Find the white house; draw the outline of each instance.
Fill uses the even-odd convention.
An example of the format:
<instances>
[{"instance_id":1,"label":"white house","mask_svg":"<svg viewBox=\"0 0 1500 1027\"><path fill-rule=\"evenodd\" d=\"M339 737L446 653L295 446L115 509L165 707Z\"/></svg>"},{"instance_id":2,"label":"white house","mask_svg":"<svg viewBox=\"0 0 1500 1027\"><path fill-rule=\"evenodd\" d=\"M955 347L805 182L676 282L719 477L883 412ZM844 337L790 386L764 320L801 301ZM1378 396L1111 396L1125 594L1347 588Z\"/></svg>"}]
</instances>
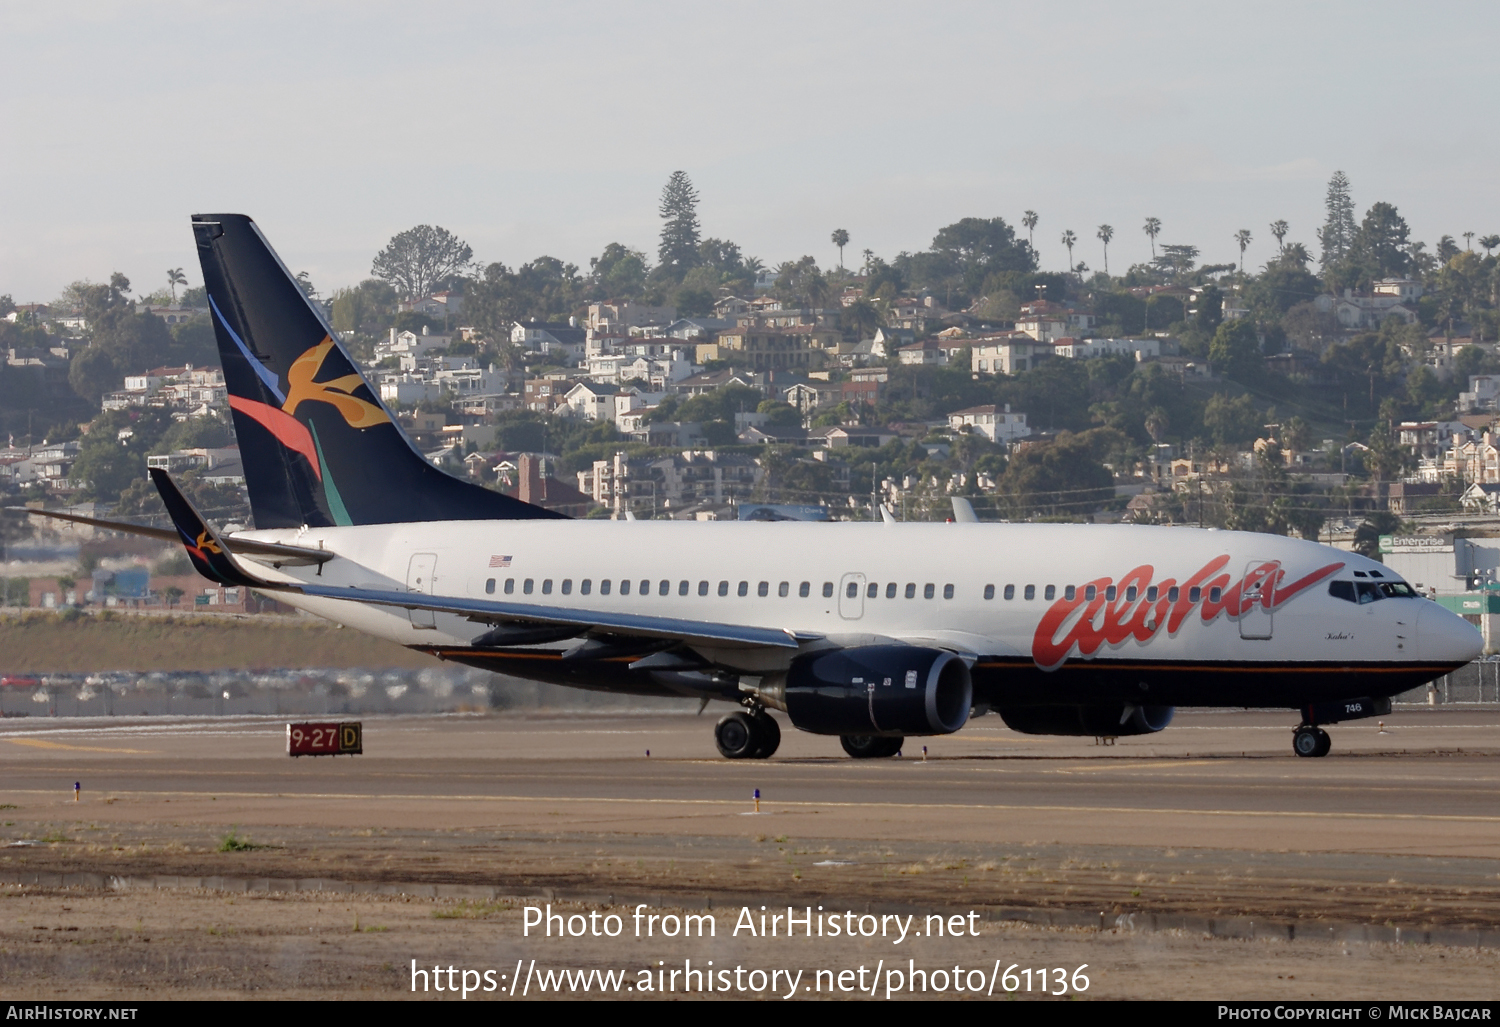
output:
<instances>
[{"instance_id":1,"label":"white house","mask_svg":"<svg viewBox=\"0 0 1500 1027\"><path fill-rule=\"evenodd\" d=\"M1478 410L1496 410L1500 405L1500 376L1490 375L1469 376L1469 391L1460 393L1457 403L1459 411Z\"/></svg>"},{"instance_id":2,"label":"white house","mask_svg":"<svg viewBox=\"0 0 1500 1027\"><path fill-rule=\"evenodd\" d=\"M567 390L556 412L562 416L577 417L592 421L613 420L615 412L615 399L620 390L618 385L589 381L580 381Z\"/></svg>"},{"instance_id":3,"label":"white house","mask_svg":"<svg viewBox=\"0 0 1500 1027\"><path fill-rule=\"evenodd\" d=\"M996 405L991 404L967 408L949 414L949 426L957 432L967 427L994 442L1006 444L1031 435L1026 413L1012 413L1009 403L1002 409Z\"/></svg>"},{"instance_id":4,"label":"white house","mask_svg":"<svg viewBox=\"0 0 1500 1027\"><path fill-rule=\"evenodd\" d=\"M403 357L422 357L437 349L445 349L450 343L452 336L443 334L432 334L425 327L420 334L407 330L398 333L393 326L387 340L376 344L374 348L374 357L377 364L391 358L399 359Z\"/></svg>"},{"instance_id":5,"label":"white house","mask_svg":"<svg viewBox=\"0 0 1500 1027\"><path fill-rule=\"evenodd\" d=\"M971 371L978 373L1013 374L1035 368L1038 362L1051 356L1053 347L1050 343L1039 341L1024 332L1014 331L980 336L970 341Z\"/></svg>"}]
</instances>

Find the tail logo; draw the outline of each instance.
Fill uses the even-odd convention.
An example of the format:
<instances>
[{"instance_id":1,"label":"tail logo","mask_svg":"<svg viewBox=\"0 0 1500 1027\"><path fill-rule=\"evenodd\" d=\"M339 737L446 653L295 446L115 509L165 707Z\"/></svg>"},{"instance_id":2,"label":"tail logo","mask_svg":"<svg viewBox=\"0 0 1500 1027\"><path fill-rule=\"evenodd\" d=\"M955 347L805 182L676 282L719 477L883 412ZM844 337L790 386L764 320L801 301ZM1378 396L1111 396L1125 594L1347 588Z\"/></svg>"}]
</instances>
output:
<instances>
[{"instance_id":1,"label":"tail logo","mask_svg":"<svg viewBox=\"0 0 1500 1027\"><path fill-rule=\"evenodd\" d=\"M351 394L365 382L357 373L320 382L315 379L335 346L331 337L325 336L321 343L303 352L292 364L287 373L290 390L282 406L278 408L265 403L232 395L228 397L231 407L254 419L269 431L284 445L306 457L319 481L323 480L323 469L316 444L307 426L292 416L302 402L321 402L331 405L351 427L362 429L390 422L390 417L378 406Z\"/></svg>"},{"instance_id":2,"label":"tail logo","mask_svg":"<svg viewBox=\"0 0 1500 1027\"><path fill-rule=\"evenodd\" d=\"M306 351L293 362L287 373L290 388L282 409L288 414L294 415L298 406L304 401L319 401L333 405L351 427L362 429L389 422L391 418L378 406L351 394L366 383L357 372L319 383L315 379L334 346L333 340L326 335L322 342Z\"/></svg>"}]
</instances>

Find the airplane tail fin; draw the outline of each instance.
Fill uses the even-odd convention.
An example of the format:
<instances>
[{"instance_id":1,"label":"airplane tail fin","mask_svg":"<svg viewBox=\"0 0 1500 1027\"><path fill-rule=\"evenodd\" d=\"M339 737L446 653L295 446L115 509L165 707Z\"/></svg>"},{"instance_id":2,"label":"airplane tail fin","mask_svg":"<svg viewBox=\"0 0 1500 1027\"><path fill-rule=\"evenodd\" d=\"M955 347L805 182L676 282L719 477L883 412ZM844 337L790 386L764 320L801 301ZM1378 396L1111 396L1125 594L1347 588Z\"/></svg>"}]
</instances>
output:
<instances>
[{"instance_id":1,"label":"airplane tail fin","mask_svg":"<svg viewBox=\"0 0 1500 1027\"><path fill-rule=\"evenodd\" d=\"M557 518L563 516L460 479L437 469L413 447L325 321L248 216L234 214L194 215L192 221L256 528L373 524L441 520Z\"/></svg>"}]
</instances>

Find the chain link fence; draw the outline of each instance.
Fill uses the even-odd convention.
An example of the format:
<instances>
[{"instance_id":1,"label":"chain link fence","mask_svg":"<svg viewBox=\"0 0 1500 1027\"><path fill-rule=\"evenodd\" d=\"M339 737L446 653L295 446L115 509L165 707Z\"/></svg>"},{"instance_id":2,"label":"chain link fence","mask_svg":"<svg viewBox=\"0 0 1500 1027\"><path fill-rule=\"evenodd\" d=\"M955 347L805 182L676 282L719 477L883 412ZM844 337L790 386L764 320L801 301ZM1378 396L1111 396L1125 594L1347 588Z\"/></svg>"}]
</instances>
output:
<instances>
[{"instance_id":1,"label":"chain link fence","mask_svg":"<svg viewBox=\"0 0 1500 1027\"><path fill-rule=\"evenodd\" d=\"M1453 704L1500 704L1500 656L1469 663L1431 683L1395 696L1392 702L1399 704L1440 705Z\"/></svg>"}]
</instances>

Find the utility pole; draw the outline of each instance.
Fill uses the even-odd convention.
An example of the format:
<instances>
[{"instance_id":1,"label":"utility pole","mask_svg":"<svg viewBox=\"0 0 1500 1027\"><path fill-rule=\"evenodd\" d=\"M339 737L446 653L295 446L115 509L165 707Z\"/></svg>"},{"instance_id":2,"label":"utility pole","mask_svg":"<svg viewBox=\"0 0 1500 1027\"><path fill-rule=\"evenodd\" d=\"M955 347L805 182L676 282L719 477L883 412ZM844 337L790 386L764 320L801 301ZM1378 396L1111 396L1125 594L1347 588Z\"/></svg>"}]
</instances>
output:
<instances>
[{"instance_id":1,"label":"utility pole","mask_svg":"<svg viewBox=\"0 0 1500 1027\"><path fill-rule=\"evenodd\" d=\"M877 504L877 492L876 463L872 461L872 483L871 481L872 520L878 521L881 520Z\"/></svg>"}]
</instances>

